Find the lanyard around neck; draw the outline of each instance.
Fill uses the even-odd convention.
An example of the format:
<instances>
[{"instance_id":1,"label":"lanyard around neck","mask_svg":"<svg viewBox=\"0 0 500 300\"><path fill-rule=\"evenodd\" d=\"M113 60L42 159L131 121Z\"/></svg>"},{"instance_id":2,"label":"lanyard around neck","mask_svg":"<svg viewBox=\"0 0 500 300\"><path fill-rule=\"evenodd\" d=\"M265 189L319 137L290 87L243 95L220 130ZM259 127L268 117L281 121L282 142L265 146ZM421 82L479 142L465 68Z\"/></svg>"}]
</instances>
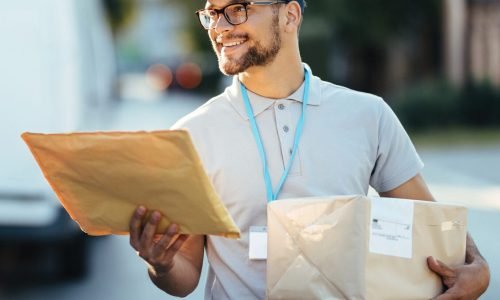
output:
<instances>
[{"instance_id":1,"label":"lanyard around neck","mask_svg":"<svg viewBox=\"0 0 500 300\"><path fill-rule=\"evenodd\" d=\"M266 185L266 193L268 202L275 201L278 197L283 185L287 178L295 157L302 134L309 97L309 88L310 76L306 68L305 71L305 80L302 107L302 112L296 128L293 148L291 156L287 165L282 175L275 192L273 189L266 156L260 133L256 122L251 104L249 99L247 90L244 85L240 82L240 85L247 115L249 119L251 127L257 146L261 159L263 168L265 185Z\"/></svg>"}]
</instances>

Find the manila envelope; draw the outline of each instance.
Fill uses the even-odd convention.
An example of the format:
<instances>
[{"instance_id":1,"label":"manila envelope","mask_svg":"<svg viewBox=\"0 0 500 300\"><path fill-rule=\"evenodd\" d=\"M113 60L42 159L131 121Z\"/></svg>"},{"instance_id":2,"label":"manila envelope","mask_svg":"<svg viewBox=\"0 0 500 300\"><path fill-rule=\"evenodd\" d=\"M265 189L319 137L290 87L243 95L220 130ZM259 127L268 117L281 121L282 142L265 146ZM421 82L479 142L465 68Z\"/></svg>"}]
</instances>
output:
<instances>
[{"instance_id":1,"label":"manila envelope","mask_svg":"<svg viewBox=\"0 0 500 300\"><path fill-rule=\"evenodd\" d=\"M178 131L132 132L102 132L59 134L46 134L24 133L22 137L29 147L45 177L68 213L80 226L83 231L91 235L129 234L129 222L134 211L140 204L151 210L159 210L163 216L158 227L158 233L163 233L171 222L179 225L179 233L205 235L211 234L234 238L239 238L240 232L209 181L187 131Z\"/></svg>"},{"instance_id":2,"label":"manila envelope","mask_svg":"<svg viewBox=\"0 0 500 300\"><path fill-rule=\"evenodd\" d=\"M462 265L465 260L465 254L467 213L466 208L432 202L395 199L389 199L399 205L410 206L407 216L402 217L401 213L390 206L385 206L384 198L368 198L364 196L340 196L336 197L306 198L274 201L268 205L268 248L267 271L267 299L430 299L442 293L441 279L427 268L426 258L431 255L451 266ZM383 215L373 218L375 211ZM388 243L390 247L378 249ZM391 222L391 214L396 217Z\"/></svg>"}]
</instances>

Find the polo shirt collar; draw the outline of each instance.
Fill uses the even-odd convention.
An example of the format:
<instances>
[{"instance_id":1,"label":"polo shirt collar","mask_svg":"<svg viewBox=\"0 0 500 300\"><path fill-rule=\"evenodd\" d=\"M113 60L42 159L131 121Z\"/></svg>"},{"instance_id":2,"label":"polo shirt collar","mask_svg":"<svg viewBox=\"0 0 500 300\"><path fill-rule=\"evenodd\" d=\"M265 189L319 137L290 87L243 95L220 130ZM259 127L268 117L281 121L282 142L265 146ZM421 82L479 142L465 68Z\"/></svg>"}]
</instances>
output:
<instances>
[{"instance_id":1,"label":"polo shirt collar","mask_svg":"<svg viewBox=\"0 0 500 300\"><path fill-rule=\"evenodd\" d=\"M305 83L303 82L301 86L297 90L287 97L282 99L272 99L261 96L249 91L248 94L255 117L267 109L275 103L275 101L284 100L293 100L302 103ZM233 78L232 84L226 90L227 99L231 103L233 107L240 115L243 119L248 120L248 118L241 91L239 79L236 74ZM317 77L313 76L311 69L307 64L303 63L304 67L309 71L310 77L310 92L308 105L317 106L321 104L321 80Z\"/></svg>"}]
</instances>

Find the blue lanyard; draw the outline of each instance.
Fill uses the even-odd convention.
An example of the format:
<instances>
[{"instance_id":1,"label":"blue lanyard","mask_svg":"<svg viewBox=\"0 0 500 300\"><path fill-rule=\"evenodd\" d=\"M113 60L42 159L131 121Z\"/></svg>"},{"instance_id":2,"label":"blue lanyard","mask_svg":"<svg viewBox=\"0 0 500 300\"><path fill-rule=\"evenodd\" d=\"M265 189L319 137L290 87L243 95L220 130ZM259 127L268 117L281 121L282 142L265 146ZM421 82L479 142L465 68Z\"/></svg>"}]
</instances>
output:
<instances>
[{"instance_id":1,"label":"blue lanyard","mask_svg":"<svg viewBox=\"0 0 500 300\"><path fill-rule=\"evenodd\" d=\"M302 134L309 97L309 88L310 76L306 68L305 71L305 81L302 108L302 112L296 128L293 150L289 161L282 175L276 191L273 191L273 188L269 171L265 152L260 133L256 122L251 104L249 99L247 90L241 82L240 84L243 99L245 104L246 110L261 159L264 173L264 179L266 187L267 197L268 202L276 200L288 175L294 160Z\"/></svg>"}]
</instances>

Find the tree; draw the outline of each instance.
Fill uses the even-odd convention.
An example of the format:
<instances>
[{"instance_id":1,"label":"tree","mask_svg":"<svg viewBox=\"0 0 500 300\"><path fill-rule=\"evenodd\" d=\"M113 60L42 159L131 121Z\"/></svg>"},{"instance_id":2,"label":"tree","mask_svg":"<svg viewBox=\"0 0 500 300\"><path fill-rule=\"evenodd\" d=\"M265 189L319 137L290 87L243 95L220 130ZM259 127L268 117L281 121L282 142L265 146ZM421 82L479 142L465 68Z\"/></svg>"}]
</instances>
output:
<instances>
[{"instance_id":1,"label":"tree","mask_svg":"<svg viewBox=\"0 0 500 300\"><path fill-rule=\"evenodd\" d=\"M417 76L430 72L435 72L439 70L439 40L441 29L441 1L431 0L332 0L310 0L305 15L304 29L302 37L302 44L316 43L326 45L328 52L322 57L309 51L304 53L304 60L310 60L312 65L323 66L323 76L327 79L345 84L355 88L375 92L384 92L387 88L387 82L383 81L392 47L402 44L406 48L409 67L412 71L411 76ZM317 28L324 28L319 37ZM315 49L319 47L302 47L302 49ZM341 72L336 68L346 68ZM335 76L335 72L342 74Z\"/></svg>"},{"instance_id":2,"label":"tree","mask_svg":"<svg viewBox=\"0 0 500 300\"><path fill-rule=\"evenodd\" d=\"M106 12L107 18L112 30L113 34L116 35L120 31L126 27L132 20L135 15L137 4L137 0L103 0L102 2Z\"/></svg>"}]
</instances>

